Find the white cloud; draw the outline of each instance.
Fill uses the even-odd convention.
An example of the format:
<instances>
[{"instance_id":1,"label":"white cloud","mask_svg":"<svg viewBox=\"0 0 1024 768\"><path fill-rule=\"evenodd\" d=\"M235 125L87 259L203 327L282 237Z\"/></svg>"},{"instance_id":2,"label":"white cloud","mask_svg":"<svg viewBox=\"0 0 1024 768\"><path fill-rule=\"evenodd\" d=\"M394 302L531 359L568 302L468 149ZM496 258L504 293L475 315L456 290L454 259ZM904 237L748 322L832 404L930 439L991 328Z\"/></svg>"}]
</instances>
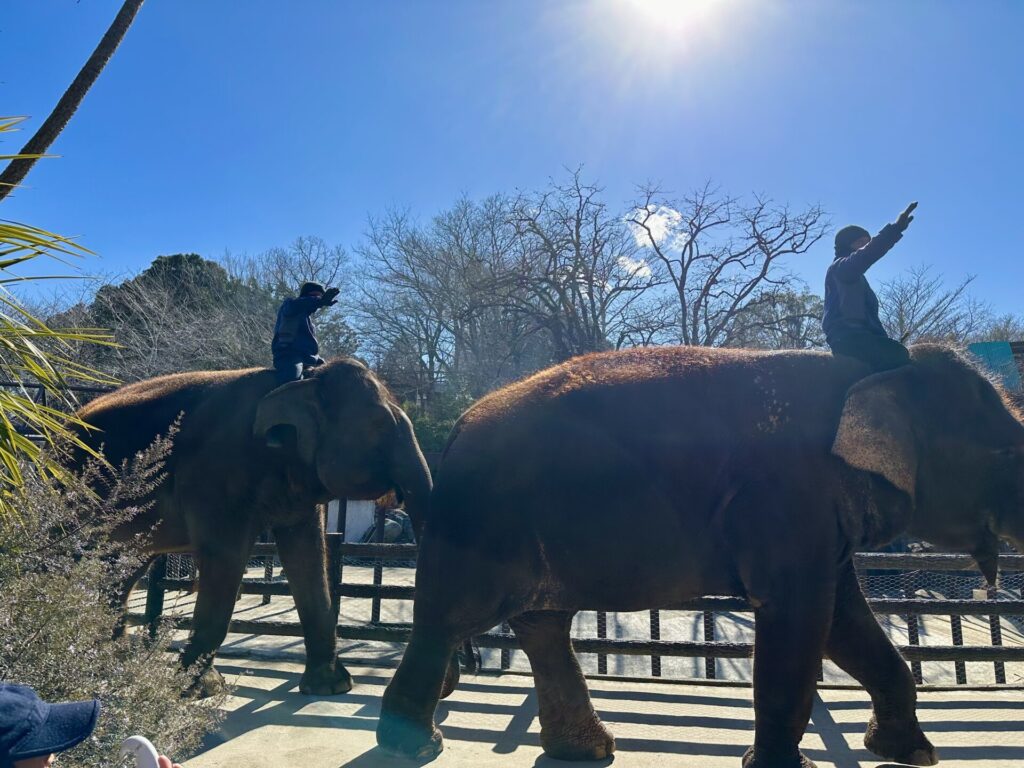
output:
<instances>
[{"instance_id":1,"label":"white cloud","mask_svg":"<svg viewBox=\"0 0 1024 768\"><path fill-rule=\"evenodd\" d=\"M651 276L652 272L650 267L644 259L635 259L628 256L621 256L617 259L619 268L629 276L634 277L647 278Z\"/></svg>"},{"instance_id":2,"label":"white cloud","mask_svg":"<svg viewBox=\"0 0 1024 768\"><path fill-rule=\"evenodd\" d=\"M630 221L630 227L636 243L640 247L649 247L652 237L656 244L661 245L667 243L670 248L682 247L686 241L686 232L679 232L679 226L683 220L682 214L672 208L663 205L655 206L651 205L647 209L639 208L634 212L634 218L640 220L646 217L645 223L650 235L644 228Z\"/></svg>"}]
</instances>

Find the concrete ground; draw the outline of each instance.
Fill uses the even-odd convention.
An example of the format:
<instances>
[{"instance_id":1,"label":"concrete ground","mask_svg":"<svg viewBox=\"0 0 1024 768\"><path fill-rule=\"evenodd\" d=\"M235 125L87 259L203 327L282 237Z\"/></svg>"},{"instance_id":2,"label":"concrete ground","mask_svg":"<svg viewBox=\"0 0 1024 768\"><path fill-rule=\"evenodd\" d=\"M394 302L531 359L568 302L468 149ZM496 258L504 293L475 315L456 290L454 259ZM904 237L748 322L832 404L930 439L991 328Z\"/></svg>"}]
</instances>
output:
<instances>
[{"instance_id":1,"label":"concrete ground","mask_svg":"<svg viewBox=\"0 0 1024 768\"><path fill-rule=\"evenodd\" d=\"M393 669L353 665L356 688L344 695L311 699L297 692L301 663L242 658L220 661L217 666L236 687L226 706L226 717L220 732L210 737L200 753L183 764L187 768L408 768L414 763L387 757L376 749L374 735L381 695ZM738 685L634 682L594 679L589 683L597 711L618 739L615 757L596 764L626 768L673 766L680 768L736 768L753 735L751 688ZM437 719L446 736L446 749L432 764L439 768L532 767L570 765L544 757L540 748L536 698L530 676L516 673L464 676L457 691L439 706ZM937 746L943 768L1019 768L1024 762L1024 692L1017 690L922 690L918 710L924 729ZM819 692L802 749L821 768L865 768L890 765L868 753L860 742L870 712L867 696L859 690L829 688Z\"/></svg>"}]
</instances>

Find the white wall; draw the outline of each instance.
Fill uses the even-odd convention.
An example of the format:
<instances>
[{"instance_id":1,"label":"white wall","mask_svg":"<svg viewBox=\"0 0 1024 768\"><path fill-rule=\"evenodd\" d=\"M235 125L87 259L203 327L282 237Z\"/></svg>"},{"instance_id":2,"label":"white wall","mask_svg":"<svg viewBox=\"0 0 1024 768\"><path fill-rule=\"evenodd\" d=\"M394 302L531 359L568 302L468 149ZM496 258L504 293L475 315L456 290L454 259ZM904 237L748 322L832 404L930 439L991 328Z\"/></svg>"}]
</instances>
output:
<instances>
[{"instance_id":1,"label":"white wall","mask_svg":"<svg viewBox=\"0 0 1024 768\"><path fill-rule=\"evenodd\" d=\"M344 536L346 542L358 542L367 529L373 524L375 505L374 500L347 500L346 505L346 522ZM336 500L331 500L328 505L327 524L327 532L336 532L338 527L338 520L340 503Z\"/></svg>"}]
</instances>

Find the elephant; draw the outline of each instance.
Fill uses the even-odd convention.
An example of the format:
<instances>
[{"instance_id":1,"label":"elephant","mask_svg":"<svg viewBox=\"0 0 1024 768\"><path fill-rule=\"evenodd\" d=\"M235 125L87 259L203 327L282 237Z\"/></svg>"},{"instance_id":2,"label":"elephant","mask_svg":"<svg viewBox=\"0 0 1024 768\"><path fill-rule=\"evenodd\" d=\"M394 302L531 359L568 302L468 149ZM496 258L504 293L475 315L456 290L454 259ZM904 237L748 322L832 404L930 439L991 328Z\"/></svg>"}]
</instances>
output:
<instances>
[{"instance_id":1,"label":"elephant","mask_svg":"<svg viewBox=\"0 0 1024 768\"><path fill-rule=\"evenodd\" d=\"M578 357L485 396L459 418L435 472L417 564L413 631L403 658L384 695L376 737L385 752L420 758L441 752L444 740L432 720L451 653L459 641L508 620L531 664L538 696L542 747L551 758L594 761L614 752L614 739L593 708L570 638L570 622L578 610L627 611L672 607L705 594L744 597L754 609L754 742L742 758L744 768L807 768L813 765L798 749L810 716L820 661L825 655L868 690L873 709L864 744L883 759L928 766L938 760L916 717L916 688L910 671L875 619L859 587L852 561L854 551L883 544L905 531L947 549L973 554L989 580L995 579L1000 536L1019 546L1024 542L1024 427L1000 391L961 354L939 345L917 345L908 366L875 375L856 359L810 351L768 352L690 347L643 348Z\"/></svg>"},{"instance_id":2,"label":"elephant","mask_svg":"<svg viewBox=\"0 0 1024 768\"><path fill-rule=\"evenodd\" d=\"M299 686L303 694L339 694L351 689L351 677L336 654L336 617L332 611L327 578L324 521L316 506L332 499L374 499L395 488L416 528L420 526L431 487L431 476L408 418L371 371L356 359L339 358L315 369L308 378L278 386L273 370L200 371L163 376L124 386L85 405L76 416L91 427L80 431L81 439L115 467L178 425L152 505L112 531L114 540L127 540L144 533L146 562L119 590L122 601L156 555L163 553L192 553L196 559L200 578L191 635L180 657L184 666L199 664L196 685L208 694L223 684L211 661L226 634L238 591L253 545L261 532L272 529L303 629L307 662ZM269 448L264 436L272 428L285 436L283 448ZM81 451L73 461L80 466L87 455Z\"/></svg>"}]
</instances>

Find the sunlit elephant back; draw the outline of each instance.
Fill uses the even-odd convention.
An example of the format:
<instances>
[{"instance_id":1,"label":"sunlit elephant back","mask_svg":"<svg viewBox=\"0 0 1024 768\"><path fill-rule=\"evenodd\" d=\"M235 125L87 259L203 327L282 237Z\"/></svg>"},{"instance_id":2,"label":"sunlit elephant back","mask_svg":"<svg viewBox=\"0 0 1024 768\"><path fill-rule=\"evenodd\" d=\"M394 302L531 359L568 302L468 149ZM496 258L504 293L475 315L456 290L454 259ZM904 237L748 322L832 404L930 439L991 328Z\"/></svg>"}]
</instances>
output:
<instances>
[{"instance_id":1,"label":"sunlit elephant back","mask_svg":"<svg viewBox=\"0 0 1024 768\"><path fill-rule=\"evenodd\" d=\"M531 663L537 688L542 745L550 757L603 760L615 747L614 739L594 711L569 638L573 617L578 610L621 611L669 608L704 595L727 595L748 599L756 615L754 679L755 735L743 768L809 768L798 748L810 715L821 658L827 656L868 690L875 708L864 739L868 750L894 761L929 766L938 758L916 719L914 678L871 613L857 581L852 554L888 542L904 532L973 556L990 580L996 573L999 538L1024 545L1024 427L1000 391L965 358L938 345L912 348L912 363L877 375L853 358L806 352L778 353L687 347L637 349L578 357L490 394L461 415L438 467L418 556L413 638L384 697L377 741L387 751L420 758L438 753L444 742L432 718L439 697L451 689L448 659L461 640L508 620Z\"/></svg>"}]
</instances>

